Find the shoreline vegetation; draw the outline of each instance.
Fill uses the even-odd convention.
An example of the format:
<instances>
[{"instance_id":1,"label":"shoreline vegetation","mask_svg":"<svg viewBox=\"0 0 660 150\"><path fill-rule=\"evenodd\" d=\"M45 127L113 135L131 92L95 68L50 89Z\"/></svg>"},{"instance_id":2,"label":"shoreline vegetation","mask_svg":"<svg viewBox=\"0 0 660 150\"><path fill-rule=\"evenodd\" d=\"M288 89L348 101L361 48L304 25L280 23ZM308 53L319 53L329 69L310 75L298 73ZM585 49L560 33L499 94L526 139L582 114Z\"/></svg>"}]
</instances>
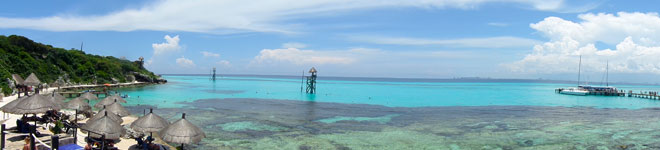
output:
<instances>
[{"instance_id":1,"label":"shoreline vegetation","mask_svg":"<svg viewBox=\"0 0 660 150\"><path fill-rule=\"evenodd\" d=\"M143 67L144 62L143 57L133 62L124 58L118 58L111 56L102 56L85 53L83 50L57 48L50 45L35 42L23 36L13 35L8 36L0 35L0 83L1 93L5 95L11 95L17 93L16 86L12 79L12 73L25 77L32 73L39 77L42 83L49 83L41 85L42 88L73 85L105 84L107 83L111 84L133 82L163 83L168 82L159 76Z\"/></svg>"}]
</instances>

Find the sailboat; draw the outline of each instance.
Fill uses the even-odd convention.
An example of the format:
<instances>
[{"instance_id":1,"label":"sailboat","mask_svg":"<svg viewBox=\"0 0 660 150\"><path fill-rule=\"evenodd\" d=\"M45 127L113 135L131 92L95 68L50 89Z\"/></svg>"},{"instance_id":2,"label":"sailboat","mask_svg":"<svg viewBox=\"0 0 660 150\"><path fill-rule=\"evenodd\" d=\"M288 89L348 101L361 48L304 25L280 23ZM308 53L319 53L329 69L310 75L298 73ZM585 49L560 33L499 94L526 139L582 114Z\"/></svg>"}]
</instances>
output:
<instances>
[{"instance_id":1,"label":"sailboat","mask_svg":"<svg viewBox=\"0 0 660 150\"><path fill-rule=\"evenodd\" d=\"M609 95L613 93L617 93L618 91L616 87L610 86L608 81L609 79L609 61L607 61L606 71L605 80L606 85L604 86L588 86L590 85L577 86L580 88L589 91L593 91L601 93L607 93L604 95Z\"/></svg>"},{"instance_id":2,"label":"sailboat","mask_svg":"<svg viewBox=\"0 0 660 150\"><path fill-rule=\"evenodd\" d=\"M578 78L577 82L577 85L579 86L565 89L560 89L558 90L560 94L572 95L576 95L583 96L588 94L589 92L590 91L586 89L581 86L580 85L580 81L581 63L581 56L580 54L580 58L578 70Z\"/></svg>"}]
</instances>

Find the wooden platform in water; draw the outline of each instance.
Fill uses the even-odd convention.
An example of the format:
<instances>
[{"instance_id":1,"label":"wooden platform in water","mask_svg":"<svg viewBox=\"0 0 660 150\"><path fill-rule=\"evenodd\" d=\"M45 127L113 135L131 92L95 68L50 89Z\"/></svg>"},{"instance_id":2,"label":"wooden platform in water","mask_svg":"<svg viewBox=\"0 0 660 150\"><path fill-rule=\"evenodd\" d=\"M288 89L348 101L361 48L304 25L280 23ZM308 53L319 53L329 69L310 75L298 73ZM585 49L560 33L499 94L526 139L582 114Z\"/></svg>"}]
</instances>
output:
<instances>
[{"instance_id":1,"label":"wooden platform in water","mask_svg":"<svg viewBox=\"0 0 660 150\"><path fill-rule=\"evenodd\" d=\"M78 97L87 92L57 92L63 96L68 97ZM108 96L109 92L97 91L91 91L93 92L90 92L98 97L101 95Z\"/></svg>"},{"instance_id":2,"label":"wooden platform in water","mask_svg":"<svg viewBox=\"0 0 660 150\"><path fill-rule=\"evenodd\" d=\"M588 91L590 92L586 95L593 95L610 96L625 96L626 94L625 92L615 91Z\"/></svg>"},{"instance_id":3,"label":"wooden platform in water","mask_svg":"<svg viewBox=\"0 0 660 150\"><path fill-rule=\"evenodd\" d=\"M647 99L660 100L660 95L657 94L659 93L653 92L646 93L640 92L642 93L629 93L628 96L631 97L643 98Z\"/></svg>"},{"instance_id":4,"label":"wooden platform in water","mask_svg":"<svg viewBox=\"0 0 660 150\"><path fill-rule=\"evenodd\" d=\"M92 94L96 95L98 98L100 95L107 96L111 93L110 88L117 88L126 87L139 86L152 84L153 83L143 82L137 82L133 83L127 83L111 84L89 85L78 85L74 86L60 87L58 90L63 92L57 92L66 97L77 97L85 93L80 91L87 90L95 90L97 91L92 91Z\"/></svg>"}]
</instances>

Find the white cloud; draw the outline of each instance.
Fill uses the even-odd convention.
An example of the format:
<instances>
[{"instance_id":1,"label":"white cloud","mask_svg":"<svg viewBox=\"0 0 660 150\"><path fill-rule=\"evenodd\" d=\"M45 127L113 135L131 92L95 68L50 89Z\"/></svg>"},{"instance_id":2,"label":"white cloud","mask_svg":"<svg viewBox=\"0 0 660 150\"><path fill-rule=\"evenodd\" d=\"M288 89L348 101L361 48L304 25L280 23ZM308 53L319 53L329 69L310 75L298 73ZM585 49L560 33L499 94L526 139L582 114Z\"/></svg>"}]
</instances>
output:
<instances>
[{"instance_id":1,"label":"white cloud","mask_svg":"<svg viewBox=\"0 0 660 150\"><path fill-rule=\"evenodd\" d=\"M193 61L182 56L181 58L177 58L176 61L176 62L179 66L188 68L193 67L195 67L195 63Z\"/></svg>"},{"instance_id":2,"label":"white cloud","mask_svg":"<svg viewBox=\"0 0 660 150\"><path fill-rule=\"evenodd\" d=\"M489 22L491 23L487 23L487 25L499 27L506 27L510 25L508 23L496 22Z\"/></svg>"},{"instance_id":3,"label":"white cloud","mask_svg":"<svg viewBox=\"0 0 660 150\"><path fill-rule=\"evenodd\" d=\"M152 44L152 47L154 51L154 55L158 55L167 53L179 51L181 48L181 46L179 46L179 42L180 40L178 35L171 37L168 35L167 35L163 38L167 41L163 43L156 43Z\"/></svg>"},{"instance_id":4,"label":"white cloud","mask_svg":"<svg viewBox=\"0 0 660 150\"><path fill-rule=\"evenodd\" d=\"M227 68L227 67L231 67L232 66L230 62L226 60L221 60L215 63L215 64L219 66Z\"/></svg>"},{"instance_id":5,"label":"white cloud","mask_svg":"<svg viewBox=\"0 0 660 150\"><path fill-rule=\"evenodd\" d=\"M217 57L215 58L220 57L220 54L215 53L206 51L203 51L199 53L203 54L204 57Z\"/></svg>"},{"instance_id":6,"label":"white cloud","mask_svg":"<svg viewBox=\"0 0 660 150\"><path fill-rule=\"evenodd\" d=\"M588 71L596 72L605 71L606 62L609 61L609 71L617 73L651 73L660 74L660 43L660 17L655 13L632 13L620 12L616 15L612 14L585 14L579 15L580 22L575 22L566 20L556 17L549 17L537 23L529 25L547 37L551 40L542 44L535 45L531 54L526 55L523 59L510 64L504 64L512 70L520 72L531 73L573 73L577 71L578 63L578 56L582 54L582 67ZM614 49L599 49L595 46L596 42L602 42L607 44L616 45Z\"/></svg>"},{"instance_id":7,"label":"white cloud","mask_svg":"<svg viewBox=\"0 0 660 150\"><path fill-rule=\"evenodd\" d=\"M87 15L67 14L44 17L18 18L0 17L0 28L17 28L56 31L119 31L123 32L141 30L201 32L210 33L255 32L269 32L292 33L297 23L288 24L282 23L296 18L316 16L326 14L334 14L354 10L377 9L400 7L433 8L439 9L448 8L473 9L485 3L510 3L521 4L537 10L548 11L563 11L567 8L562 0L435 0L394 0L390 1L376 0L307 0L303 1L289 0L259 0L249 1L227 0L193 0L187 1L173 0L154 1L138 8L130 8L101 15Z\"/></svg>"},{"instance_id":8,"label":"white cloud","mask_svg":"<svg viewBox=\"0 0 660 150\"><path fill-rule=\"evenodd\" d=\"M285 48L295 48L299 49L306 48L307 46L306 44L294 42L288 42L290 43L286 43L282 44L282 47Z\"/></svg>"},{"instance_id":9,"label":"white cloud","mask_svg":"<svg viewBox=\"0 0 660 150\"><path fill-rule=\"evenodd\" d=\"M480 75L480 73L472 73L476 70L482 71L489 69L473 69L481 67L494 68L498 65L486 62L488 57L496 57L501 54L494 52L483 52L465 51L445 51L417 50L395 51L365 48L350 48L335 50L315 50L290 48L288 49L263 49L246 67L246 72L251 73L285 74L300 73L300 69L308 69L311 67L323 68L323 74L327 75L342 76L359 76L382 77L431 77L435 78L452 77L467 75Z\"/></svg>"},{"instance_id":10,"label":"white cloud","mask_svg":"<svg viewBox=\"0 0 660 150\"><path fill-rule=\"evenodd\" d=\"M401 45L435 45L451 47L459 47L482 48L499 48L522 47L528 47L541 42L536 40L516 37L503 36L501 37L474 38L450 39L429 39L421 38L399 37L370 36L352 36L348 39L355 41L373 43L378 44Z\"/></svg>"},{"instance_id":11,"label":"white cloud","mask_svg":"<svg viewBox=\"0 0 660 150\"><path fill-rule=\"evenodd\" d=\"M289 48L287 49L263 49L254 59L251 63L266 64L276 64L287 63L297 65L351 65L359 63L390 62L398 62L398 60L405 60L409 61L414 60L428 60L432 61L436 59L459 58L457 59L468 58L475 58L474 54L470 52L460 51L386 51L377 49L363 48L351 48L344 50L304 50L293 48Z\"/></svg>"},{"instance_id":12,"label":"white cloud","mask_svg":"<svg viewBox=\"0 0 660 150\"><path fill-rule=\"evenodd\" d=\"M320 65L325 64L350 64L356 61L356 59L352 57L337 51L324 51L306 50L302 50L295 48L289 48L285 49L264 49L260 51L259 55L255 57L254 61L257 63L276 63L283 62L292 63L297 65L310 64L316 64Z\"/></svg>"},{"instance_id":13,"label":"white cloud","mask_svg":"<svg viewBox=\"0 0 660 150\"><path fill-rule=\"evenodd\" d=\"M546 17L543 21L530 25L530 27L540 32L552 40L556 41L566 37L570 37L575 40L582 43L593 43L598 41L613 45L618 43L630 35L635 41L648 41L644 39L656 40L660 39L660 19L657 13L635 13L620 12L616 14L607 14L603 13L595 14L590 13L586 14L582 14L577 17L582 21L580 22L574 22L555 17Z\"/></svg>"}]
</instances>

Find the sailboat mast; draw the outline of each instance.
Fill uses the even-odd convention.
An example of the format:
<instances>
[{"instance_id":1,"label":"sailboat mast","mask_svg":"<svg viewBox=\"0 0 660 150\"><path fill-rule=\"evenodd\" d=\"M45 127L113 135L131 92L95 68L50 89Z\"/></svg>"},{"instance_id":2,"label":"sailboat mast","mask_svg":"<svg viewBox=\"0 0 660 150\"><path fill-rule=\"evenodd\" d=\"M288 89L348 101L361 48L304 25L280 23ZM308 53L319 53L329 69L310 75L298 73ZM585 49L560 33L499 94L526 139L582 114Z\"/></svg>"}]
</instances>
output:
<instances>
[{"instance_id":1,"label":"sailboat mast","mask_svg":"<svg viewBox=\"0 0 660 150\"><path fill-rule=\"evenodd\" d=\"M580 54L579 61L578 76L577 85L579 88L580 83L580 79L581 65L581 56Z\"/></svg>"},{"instance_id":2,"label":"sailboat mast","mask_svg":"<svg viewBox=\"0 0 660 150\"><path fill-rule=\"evenodd\" d=\"M609 60L607 60L606 71L606 86L609 86L608 82L609 74Z\"/></svg>"}]
</instances>

